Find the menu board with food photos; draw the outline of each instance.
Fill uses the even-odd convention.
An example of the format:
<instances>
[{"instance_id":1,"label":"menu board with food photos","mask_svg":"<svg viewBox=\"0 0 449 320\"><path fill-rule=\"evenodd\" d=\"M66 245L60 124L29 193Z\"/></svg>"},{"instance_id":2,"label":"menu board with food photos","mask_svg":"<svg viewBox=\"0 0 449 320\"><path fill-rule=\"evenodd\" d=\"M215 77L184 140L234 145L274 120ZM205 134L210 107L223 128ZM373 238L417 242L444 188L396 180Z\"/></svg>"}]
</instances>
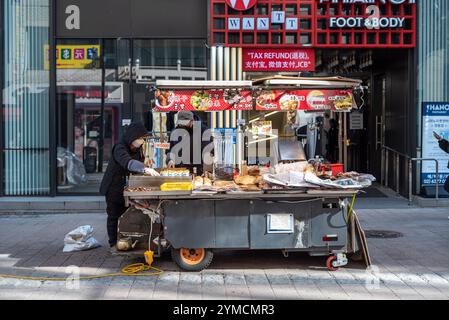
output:
<instances>
[{"instance_id":1,"label":"menu board with food photos","mask_svg":"<svg viewBox=\"0 0 449 320\"><path fill-rule=\"evenodd\" d=\"M343 112L351 110L355 105L352 92L349 90L330 90L326 89L322 90L264 90L256 91L233 89L211 90L161 90L157 89L155 93L155 106L154 111L163 112L179 111L183 110L190 111L206 111L210 112L230 110L241 110L245 111L252 110L256 104L256 110L263 111L292 111L296 110L315 111L321 111L330 110Z\"/></svg>"},{"instance_id":2,"label":"menu board with food photos","mask_svg":"<svg viewBox=\"0 0 449 320\"><path fill-rule=\"evenodd\" d=\"M154 110L160 112L166 112L186 110L187 111L207 111L211 112L215 111L234 110L253 110L254 104L252 91L248 90L231 89L215 90L178 90L174 91L168 90L161 90L157 89L155 93L155 106Z\"/></svg>"},{"instance_id":3,"label":"menu board with food photos","mask_svg":"<svg viewBox=\"0 0 449 320\"><path fill-rule=\"evenodd\" d=\"M296 110L315 111L331 110L338 111L350 111L354 105L354 99L351 91L347 90L263 90L256 93L256 109L262 111L292 111Z\"/></svg>"}]
</instances>

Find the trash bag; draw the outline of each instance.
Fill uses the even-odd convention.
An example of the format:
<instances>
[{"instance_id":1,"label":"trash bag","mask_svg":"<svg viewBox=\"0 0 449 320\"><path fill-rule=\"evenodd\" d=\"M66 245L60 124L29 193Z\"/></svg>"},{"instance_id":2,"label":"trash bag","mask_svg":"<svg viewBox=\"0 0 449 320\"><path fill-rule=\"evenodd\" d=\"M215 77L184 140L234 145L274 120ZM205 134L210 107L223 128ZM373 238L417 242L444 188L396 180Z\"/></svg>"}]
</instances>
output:
<instances>
[{"instance_id":1,"label":"trash bag","mask_svg":"<svg viewBox=\"0 0 449 320\"><path fill-rule=\"evenodd\" d=\"M58 167L66 167L66 173L68 182L73 185L81 185L86 184L88 180L85 168L82 160L78 158L75 154L68 150L63 148L58 147L57 152L57 157Z\"/></svg>"},{"instance_id":2,"label":"trash bag","mask_svg":"<svg viewBox=\"0 0 449 320\"><path fill-rule=\"evenodd\" d=\"M92 237L93 231L93 227L89 225L81 226L67 233L64 239L64 245L63 252L71 252L82 251L100 247L101 245L96 239Z\"/></svg>"}]
</instances>

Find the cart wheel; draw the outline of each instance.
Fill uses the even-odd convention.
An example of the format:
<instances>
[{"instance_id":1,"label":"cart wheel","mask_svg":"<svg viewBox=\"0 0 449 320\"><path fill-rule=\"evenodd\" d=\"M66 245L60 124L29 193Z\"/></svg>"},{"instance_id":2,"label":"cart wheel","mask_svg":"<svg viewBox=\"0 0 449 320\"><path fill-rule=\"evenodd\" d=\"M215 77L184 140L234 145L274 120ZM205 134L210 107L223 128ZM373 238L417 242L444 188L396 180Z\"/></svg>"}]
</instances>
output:
<instances>
[{"instance_id":1,"label":"cart wheel","mask_svg":"<svg viewBox=\"0 0 449 320\"><path fill-rule=\"evenodd\" d=\"M339 268L334 267L332 264L333 261L337 260L337 257L335 255L331 255L327 260L326 263L326 267L327 267L329 271L334 272L339 270Z\"/></svg>"},{"instance_id":2,"label":"cart wheel","mask_svg":"<svg viewBox=\"0 0 449 320\"><path fill-rule=\"evenodd\" d=\"M171 254L174 262L182 269L189 271L200 271L207 268L211 263L213 259L213 253L211 250L202 248L195 249L191 248L184 248L176 249L172 248Z\"/></svg>"}]
</instances>

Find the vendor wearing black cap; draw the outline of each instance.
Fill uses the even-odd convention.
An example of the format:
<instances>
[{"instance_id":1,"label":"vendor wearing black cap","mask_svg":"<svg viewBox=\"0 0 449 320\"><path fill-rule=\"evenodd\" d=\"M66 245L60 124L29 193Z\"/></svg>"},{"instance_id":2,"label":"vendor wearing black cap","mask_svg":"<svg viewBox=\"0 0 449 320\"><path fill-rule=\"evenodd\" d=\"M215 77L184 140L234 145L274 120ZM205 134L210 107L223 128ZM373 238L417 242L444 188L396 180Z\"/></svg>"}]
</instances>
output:
<instances>
[{"instance_id":1,"label":"vendor wearing black cap","mask_svg":"<svg viewBox=\"0 0 449 320\"><path fill-rule=\"evenodd\" d=\"M106 197L107 209L107 229L110 247L114 247L117 241L117 231L118 221L121 215L127 210L123 194L124 189L126 182L126 178L131 173L143 173L154 176L160 175L154 169L146 168L143 162L144 158L142 147L145 141L144 138L149 134L142 123L132 123L126 130L122 137L121 141L115 145L112 150L112 154L100 186L100 193Z\"/></svg>"},{"instance_id":2,"label":"vendor wearing black cap","mask_svg":"<svg viewBox=\"0 0 449 320\"><path fill-rule=\"evenodd\" d=\"M170 141L170 149L167 155L167 161L168 167L180 167L189 169L191 173L197 172L195 173L200 176L203 172L203 151L208 142L203 142L202 138L205 128L200 120L195 118L194 114L189 111L180 111L177 115L176 127L171 136L176 138ZM185 154L187 152L190 154Z\"/></svg>"}]
</instances>

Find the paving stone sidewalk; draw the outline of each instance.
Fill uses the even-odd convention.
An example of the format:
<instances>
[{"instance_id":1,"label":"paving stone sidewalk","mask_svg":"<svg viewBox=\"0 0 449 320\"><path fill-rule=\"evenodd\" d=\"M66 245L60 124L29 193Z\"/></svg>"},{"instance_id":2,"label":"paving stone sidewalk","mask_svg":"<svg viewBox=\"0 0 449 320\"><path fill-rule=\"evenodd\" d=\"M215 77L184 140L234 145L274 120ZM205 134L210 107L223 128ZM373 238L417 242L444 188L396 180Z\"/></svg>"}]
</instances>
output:
<instances>
[{"instance_id":1,"label":"paving stone sidewalk","mask_svg":"<svg viewBox=\"0 0 449 320\"><path fill-rule=\"evenodd\" d=\"M324 258L295 253L286 258L278 251L253 252L249 251L219 252L208 270L198 273L181 272L167 256L157 259L155 265L165 271L162 275L152 277L124 278L109 278L81 281L78 288L72 287L71 283L61 282L0 279L0 299L218 299L387 299L449 299L449 231L448 209L401 208L397 209L359 209L358 213L363 227L370 230L389 230L401 232L405 236L395 239L367 239L375 267L368 271L360 264L353 263L337 272L329 272L324 266ZM34 276L67 277L74 266L79 267L80 275L96 275L119 271L120 267L136 261L120 257L109 256L106 246L93 250L77 253L62 253L64 234L79 226L88 224L94 227L94 235L102 244L106 245L105 214L54 214L50 215L0 215L0 273Z\"/></svg>"}]
</instances>

